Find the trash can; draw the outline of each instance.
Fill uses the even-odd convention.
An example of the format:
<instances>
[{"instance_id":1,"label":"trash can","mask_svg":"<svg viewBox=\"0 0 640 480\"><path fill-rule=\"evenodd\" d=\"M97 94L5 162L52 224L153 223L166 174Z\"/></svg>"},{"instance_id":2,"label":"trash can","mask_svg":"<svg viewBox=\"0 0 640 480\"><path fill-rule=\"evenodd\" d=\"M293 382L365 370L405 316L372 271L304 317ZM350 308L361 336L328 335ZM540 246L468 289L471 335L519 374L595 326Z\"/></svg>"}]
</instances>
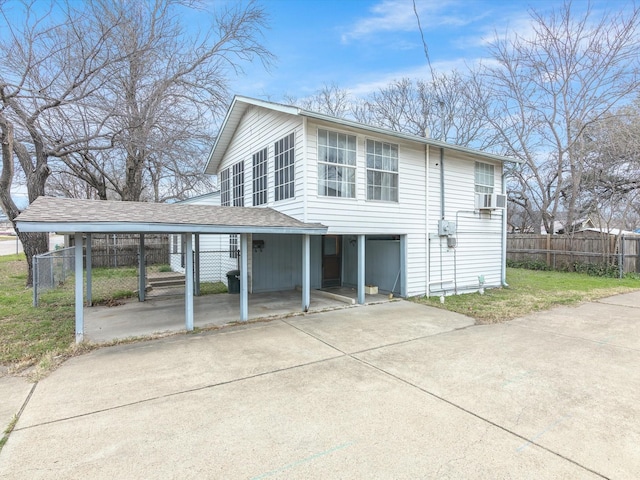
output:
<instances>
[{"instance_id":1,"label":"trash can","mask_svg":"<svg viewBox=\"0 0 640 480\"><path fill-rule=\"evenodd\" d=\"M227 272L228 289L228 293L233 294L240 294L240 270L232 270Z\"/></svg>"}]
</instances>

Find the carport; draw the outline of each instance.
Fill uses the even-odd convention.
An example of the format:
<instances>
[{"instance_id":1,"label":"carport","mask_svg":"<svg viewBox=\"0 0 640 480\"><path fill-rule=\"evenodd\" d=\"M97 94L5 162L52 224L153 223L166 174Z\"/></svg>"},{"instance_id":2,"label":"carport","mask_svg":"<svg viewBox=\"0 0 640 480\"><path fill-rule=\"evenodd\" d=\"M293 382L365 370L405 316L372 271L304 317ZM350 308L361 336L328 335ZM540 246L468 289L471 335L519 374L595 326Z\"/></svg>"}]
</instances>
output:
<instances>
[{"instance_id":1,"label":"carport","mask_svg":"<svg viewBox=\"0 0 640 480\"><path fill-rule=\"evenodd\" d=\"M310 303L310 236L326 234L328 228L320 224L305 223L269 208L225 207L202 205L106 201L44 197L40 197L16 218L17 228L24 232L55 232L75 235L75 279L83 279L83 237L94 233L125 234L140 234L140 278L144 279L144 234L184 234L186 241L186 251L190 253L195 236L195 255L198 256L198 234L240 234L240 321L248 321L248 239L250 234L292 234L300 236L302 247L302 311L307 311ZM185 329L192 332L194 325L194 257L186 254L185 275ZM84 340L84 281L75 282L75 321L76 343ZM86 289L87 301L91 302L91 248L88 240L86 252L87 285ZM139 288L140 300L144 300L144 280Z\"/></svg>"}]
</instances>

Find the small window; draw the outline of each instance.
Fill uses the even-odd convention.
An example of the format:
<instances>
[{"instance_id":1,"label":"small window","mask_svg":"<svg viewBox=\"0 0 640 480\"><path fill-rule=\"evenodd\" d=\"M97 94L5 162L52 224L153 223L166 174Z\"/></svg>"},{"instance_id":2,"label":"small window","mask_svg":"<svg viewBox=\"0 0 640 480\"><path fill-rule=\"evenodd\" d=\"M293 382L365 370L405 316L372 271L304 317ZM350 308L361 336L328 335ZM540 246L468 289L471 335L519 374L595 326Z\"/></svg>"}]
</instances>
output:
<instances>
[{"instance_id":1,"label":"small window","mask_svg":"<svg viewBox=\"0 0 640 480\"><path fill-rule=\"evenodd\" d=\"M398 202L398 145L372 140L367 140L366 145L367 173L367 199L394 202Z\"/></svg>"},{"instance_id":2,"label":"small window","mask_svg":"<svg viewBox=\"0 0 640 480\"><path fill-rule=\"evenodd\" d=\"M356 136L320 129L318 129L318 195L325 196L355 198L356 164Z\"/></svg>"},{"instance_id":3,"label":"small window","mask_svg":"<svg viewBox=\"0 0 640 480\"><path fill-rule=\"evenodd\" d=\"M178 254L179 252L179 236L177 235L173 235L171 236L172 240L172 253L174 254Z\"/></svg>"},{"instance_id":4,"label":"small window","mask_svg":"<svg viewBox=\"0 0 640 480\"><path fill-rule=\"evenodd\" d=\"M475 162L475 193L486 193L491 194L494 190L494 167L493 165L480 162Z\"/></svg>"},{"instance_id":5,"label":"small window","mask_svg":"<svg viewBox=\"0 0 640 480\"><path fill-rule=\"evenodd\" d=\"M253 206L267 204L267 147L253 155Z\"/></svg>"},{"instance_id":6,"label":"small window","mask_svg":"<svg viewBox=\"0 0 640 480\"><path fill-rule=\"evenodd\" d=\"M293 133L274 143L274 174L275 196L275 201L294 197L295 193L295 185L294 180L295 172L294 168L295 156L295 151L294 147L295 139L294 133Z\"/></svg>"},{"instance_id":7,"label":"small window","mask_svg":"<svg viewBox=\"0 0 640 480\"><path fill-rule=\"evenodd\" d=\"M240 162L233 165L233 206L244 206L244 162Z\"/></svg>"},{"instance_id":8,"label":"small window","mask_svg":"<svg viewBox=\"0 0 640 480\"><path fill-rule=\"evenodd\" d=\"M230 235L229 236L229 257L232 258L238 258L239 256L239 250L238 235L236 234L232 234Z\"/></svg>"},{"instance_id":9,"label":"small window","mask_svg":"<svg viewBox=\"0 0 640 480\"><path fill-rule=\"evenodd\" d=\"M221 172L220 177L221 199L221 206L231 206L231 193L230 176L229 167Z\"/></svg>"}]
</instances>

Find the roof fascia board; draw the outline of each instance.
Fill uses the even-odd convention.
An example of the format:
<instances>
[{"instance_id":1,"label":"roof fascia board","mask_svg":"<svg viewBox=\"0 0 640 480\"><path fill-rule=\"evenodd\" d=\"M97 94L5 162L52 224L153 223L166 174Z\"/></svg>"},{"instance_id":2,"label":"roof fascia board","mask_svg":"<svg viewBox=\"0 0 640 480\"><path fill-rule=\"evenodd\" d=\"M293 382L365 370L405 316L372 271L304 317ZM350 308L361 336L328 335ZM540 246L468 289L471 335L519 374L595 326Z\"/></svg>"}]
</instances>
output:
<instances>
[{"instance_id":1,"label":"roof fascia board","mask_svg":"<svg viewBox=\"0 0 640 480\"><path fill-rule=\"evenodd\" d=\"M321 235L326 233L329 228L324 226L312 227L273 227L241 226L186 224L129 223L125 222L98 222L94 223L76 222L19 222L17 224L18 230L23 232L46 233L52 232L67 233L81 232L86 233L191 233L214 234L260 233L269 234L298 234Z\"/></svg>"}]
</instances>

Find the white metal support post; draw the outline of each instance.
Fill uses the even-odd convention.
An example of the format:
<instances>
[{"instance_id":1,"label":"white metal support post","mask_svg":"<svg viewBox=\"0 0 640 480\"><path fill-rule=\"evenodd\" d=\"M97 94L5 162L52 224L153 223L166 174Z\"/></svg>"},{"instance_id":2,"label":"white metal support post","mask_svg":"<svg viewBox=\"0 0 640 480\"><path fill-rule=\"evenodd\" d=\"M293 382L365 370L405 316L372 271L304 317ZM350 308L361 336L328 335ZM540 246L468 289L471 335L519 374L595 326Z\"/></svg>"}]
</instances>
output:
<instances>
[{"instance_id":1,"label":"white metal support post","mask_svg":"<svg viewBox=\"0 0 640 480\"><path fill-rule=\"evenodd\" d=\"M365 235L358 235L357 240L358 262L357 294L357 298L358 304L365 305Z\"/></svg>"},{"instance_id":2,"label":"white metal support post","mask_svg":"<svg viewBox=\"0 0 640 480\"><path fill-rule=\"evenodd\" d=\"M139 263L138 267L139 274L138 295L140 303L145 301L146 287L146 265L145 258L146 254L145 249L145 236L141 232L140 236L138 257Z\"/></svg>"},{"instance_id":3,"label":"white metal support post","mask_svg":"<svg viewBox=\"0 0 640 480\"><path fill-rule=\"evenodd\" d=\"M75 331L76 343L81 343L84 338L84 314L83 281L83 237L82 233L75 233L74 239L75 243Z\"/></svg>"},{"instance_id":4,"label":"white metal support post","mask_svg":"<svg viewBox=\"0 0 640 480\"><path fill-rule=\"evenodd\" d=\"M194 275L192 247L192 233L185 234L186 241L185 278L185 326L187 331L193 331L194 327L194 298L193 279Z\"/></svg>"},{"instance_id":5,"label":"white metal support post","mask_svg":"<svg viewBox=\"0 0 640 480\"><path fill-rule=\"evenodd\" d=\"M302 235L302 312L308 312L310 305L310 236L307 234Z\"/></svg>"},{"instance_id":6,"label":"white metal support post","mask_svg":"<svg viewBox=\"0 0 640 480\"><path fill-rule=\"evenodd\" d=\"M86 289L87 289L86 293L87 305L92 307L92 235L87 233L86 238Z\"/></svg>"},{"instance_id":7,"label":"white metal support post","mask_svg":"<svg viewBox=\"0 0 640 480\"><path fill-rule=\"evenodd\" d=\"M248 321L248 234L240 234L240 258L241 262L240 269L240 321Z\"/></svg>"}]
</instances>

